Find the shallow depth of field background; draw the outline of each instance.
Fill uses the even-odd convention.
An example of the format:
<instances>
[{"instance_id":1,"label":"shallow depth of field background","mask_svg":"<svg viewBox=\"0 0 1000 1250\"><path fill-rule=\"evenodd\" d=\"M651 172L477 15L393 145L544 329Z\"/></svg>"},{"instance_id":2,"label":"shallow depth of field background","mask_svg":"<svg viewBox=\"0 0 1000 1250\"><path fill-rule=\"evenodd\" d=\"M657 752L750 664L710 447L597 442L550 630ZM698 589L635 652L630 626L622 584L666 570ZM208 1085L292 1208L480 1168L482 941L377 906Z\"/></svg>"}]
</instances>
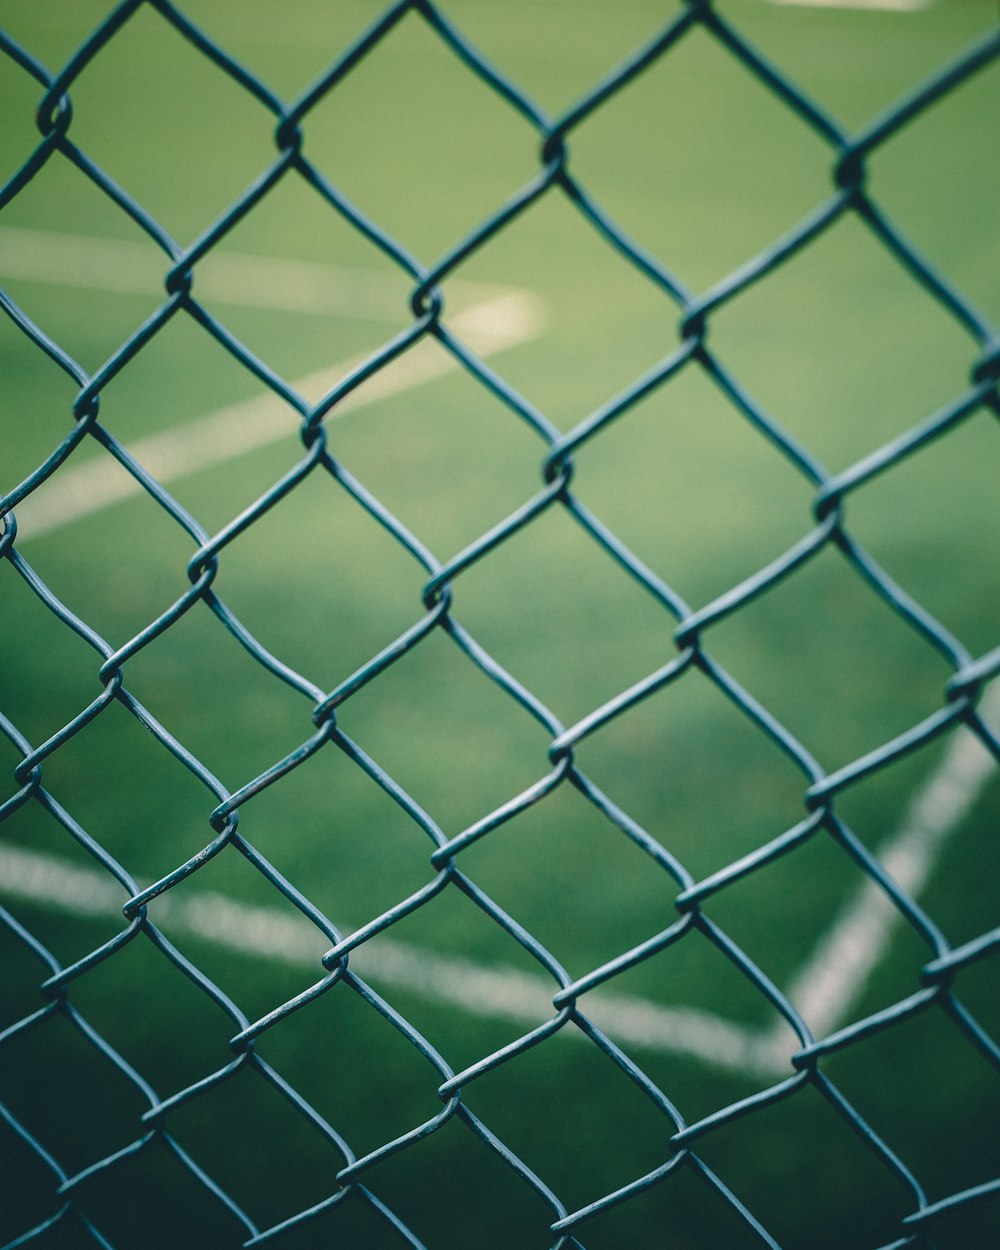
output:
<instances>
[{"instance_id":1,"label":"shallow depth of field background","mask_svg":"<svg viewBox=\"0 0 1000 1250\"><path fill-rule=\"evenodd\" d=\"M572 134L570 168L606 212L695 291L704 291L794 225L829 193L830 150L714 42L698 29ZM757 401L836 473L962 393L976 346L852 217L712 318L711 345ZM809 486L700 374L688 369L578 452L573 490L638 556L697 608L779 555L811 527ZM307 152L345 195L428 265L537 172L537 135L411 14L306 120ZM830 551L711 632L711 653L833 771L938 708L949 667ZM271 116L148 10L134 16L73 86L73 139L184 245L217 218L274 157ZM490 357L490 365L562 430L571 429L677 345L677 307L623 261L554 190L460 267L457 308L498 287L530 291L545 314L536 334ZM673 620L557 509L455 580L454 617L568 726L673 655ZM215 589L267 648L329 691L419 617L423 570L329 479L314 475L224 553ZM697 673L624 714L577 750L578 764L701 880L802 817L801 775ZM544 444L471 378L454 371L329 421L330 451L443 562L537 491ZM339 723L453 836L546 773L548 736L437 633L345 705ZM675 884L567 786L462 854L462 869L578 976L669 925ZM976 655L997 644L997 426L986 411L850 499L849 528L893 576ZM669 1126L598 1051L560 1034L469 1088L466 1102L573 1210L651 1170L668 1156ZM800 1097L706 1137L701 1153L783 1246L812 1250L885 1245L910 1199L822 1101ZM239 830L340 926L361 925L429 880L429 842L343 755L329 748L247 806ZM872 194L909 239L992 319L1000 319L1000 66L991 66L899 134L871 159ZM997 1175L997 1076L937 1013L850 1048L824 1068L937 1198ZM849 131L861 126L997 20L986 0L946 0L914 13L805 8L726 0L724 14ZM126 666L126 686L232 791L310 735L309 703L262 671L200 605ZM288 178L230 233L217 252L343 265L393 295L360 312L307 313L206 297L211 312L289 381L374 350L409 322L406 279L297 179ZM121 707L113 706L44 764L45 787L139 880L156 880L210 840L211 797ZM260 1050L362 1153L436 1114L436 1074L375 1014L336 990L261 1039ZM33 538L26 521L19 549L55 594L114 645L121 645L183 593L192 543L150 498L133 497ZM334 1191L335 1157L260 1081L241 1077L178 1110L169 1129L265 1229ZM445 10L480 51L555 116L663 23L666 5L454 0ZM460 1123L369 1172L367 1182L431 1248L547 1247L545 1208ZM232 1023L141 941L77 982L71 1000L164 1097L225 1063ZM42 1027L0 1051L0 1096L71 1174L134 1139L141 1100L70 1028ZM862 876L828 840L819 839L714 899L707 910L781 988L791 983ZM261 386L188 318L177 317L105 391L101 421L126 445L260 394ZM187 0L183 11L284 98L292 99L381 11L379 2ZM96 655L52 616L3 564L2 710L37 745L99 692ZM149 1152L88 1186L79 1201L116 1248L236 1247L240 1228L163 1155ZM0 324L0 493L20 482L69 430L74 388L5 317ZM757 1244L719 1200L684 1174L580 1227L583 1246L700 1249ZM86 369L95 371L163 300L154 280L147 295L0 275L5 290ZM708 944L690 939L617 978L614 991L767 1029L777 1018ZM949 841L921 901L955 945L996 924L996 781ZM0 258L19 230L140 243L139 230L59 157L0 213ZM285 440L171 480L171 491L211 534L250 504L302 454L291 413ZM450 891L392 929L391 938L481 965L536 970L508 936ZM457 1069L521 1036L526 1026L447 1006L395 985L384 994ZM179 946L255 1020L319 975L177 934ZM766 1078L642 1046L629 1052L690 1121L762 1087ZM837 808L870 848L887 840L943 750L935 744L850 789ZM7 0L7 31L54 71L104 15L104 3ZM2 1123L3 1245L53 1211L49 1176ZM66 964L122 927L114 908L87 921L11 897L6 905ZM847 1017L854 1020L910 993L927 949L902 926ZM402 1245L385 1224L348 1203L275 1244L293 1247ZM5 180L34 147L38 85L7 63L0 174ZM185 886L265 907L281 901L239 855L222 853ZM2 841L90 866L64 830L31 804L4 822ZM3 936L2 1025L40 1006L41 965ZM962 973L961 996L988 1028L1000 1025L995 959ZM981 1208L942 1230L939 1246L988 1247L997 1212ZM70 1250L84 1235L61 1225L36 1244Z\"/></svg>"}]
</instances>

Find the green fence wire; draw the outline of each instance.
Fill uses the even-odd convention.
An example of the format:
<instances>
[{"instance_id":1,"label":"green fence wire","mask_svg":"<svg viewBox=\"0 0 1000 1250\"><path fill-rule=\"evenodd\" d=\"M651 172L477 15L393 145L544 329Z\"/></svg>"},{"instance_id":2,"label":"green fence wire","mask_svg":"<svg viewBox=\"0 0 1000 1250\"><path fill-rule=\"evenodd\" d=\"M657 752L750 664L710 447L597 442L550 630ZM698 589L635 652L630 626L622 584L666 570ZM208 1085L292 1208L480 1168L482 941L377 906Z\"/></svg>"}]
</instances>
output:
<instances>
[{"instance_id":1,"label":"green fence wire","mask_svg":"<svg viewBox=\"0 0 1000 1250\"><path fill-rule=\"evenodd\" d=\"M37 145L0 191L4 208L62 162L135 224L162 254L163 302L92 374L16 301L0 292L9 321L76 387L65 434L1 500L3 582L27 586L53 618L90 648L100 690L44 741L31 741L11 719L0 723L19 760L0 820L37 804L121 893L121 930L63 967L14 902L0 912L10 932L42 969L41 1000L0 1034L0 1054L55 1029L71 1028L144 1104L131 1138L109 1149L96 1126L92 1157L69 1165L30 1111L0 1106L13 1153L33 1156L48 1206L9 1234L7 1245L154 1245L140 1216L126 1234L108 1232L104 1214L135 1181L135 1161L168 1156L221 1222L187 1234L192 1244L471 1245L458 1236L435 1240L383 1193L439 1135L452 1134L499 1160L538 1217L538 1245L583 1247L600 1217L661 1192L668 1198L687 1176L731 1216L749 1244L782 1245L735 1168L712 1166L712 1142L742 1120L747 1142L776 1106L821 1097L857 1138L873 1175L887 1174L905 1191L904 1212L881 1250L930 1246L950 1218L988 1209L1000 1180L974 1178L944 1194L907 1164L908 1142L887 1136L830 1073L837 1057L878 1037L894 1039L919 1015L947 1017L985 1064L1000 1068L1000 1045L960 996L963 972L1000 946L1000 927L953 947L932 918L845 821L840 799L857 784L934 741L970 733L999 761L1000 741L977 705L1000 664L1000 645L975 655L865 551L847 523L848 499L981 413L1000 415L1000 336L984 315L906 240L869 189L869 171L898 135L1000 58L1000 29L994 29L858 131L850 134L750 43L720 6L694 0L560 116L550 117L472 45L441 4L410 0L392 5L295 100L284 101L168 0L128 0L112 9L62 68L43 65L10 37L0 34L3 55L38 88ZM827 154L834 189L797 226L707 291L696 293L625 232L575 175L569 143L605 105L653 66L669 59L695 29L797 117ZM845 217L860 223L907 279L968 336L968 383L951 401L840 472L831 473L757 403L709 340L714 315L784 266L792 266ZM574 455L629 417L648 396L693 373L708 381L739 418L801 477L813 497L800 540L710 602L692 607L574 494ZM360 64L374 58L402 20L420 20L487 93L534 130L539 172L428 267L359 209L309 153L312 114ZM677 340L658 364L564 434L458 333L446 310L449 283L480 250L549 197L563 197L615 257L676 309ZM937 708L875 749L828 772L799 738L712 655L715 626L796 577L826 551L841 557L865 591L886 604L951 671ZM232 205L185 248L78 145L72 95L141 9L173 27L215 72L254 101L277 146L273 161ZM280 185L295 181L381 253L409 284L409 322L313 405L253 352L199 299L199 266ZM425 340L435 340L488 400L537 437L539 488L507 517L444 562L337 458L327 418ZM462 576L552 512L563 513L610 566L618 566L660 610L674 645L662 665L568 726L462 626ZM423 576L410 625L331 690L267 649L227 605L215 584L231 550L308 479L331 479L346 500L375 520ZM580 768L577 749L645 700L665 700L691 680L706 680L799 772L803 814L754 850L701 879ZM102 397L176 319L187 319L297 415L302 450L298 463L242 512L212 532L101 422ZM773 978L713 917L713 903L732 886L791 862L819 839L856 865L926 950L920 978L902 998L817 1037ZM433 638L442 639L544 732L538 780L457 833L448 833L351 734L351 700ZM652 936L575 976L477 884L467 851L566 789L574 791L671 885L676 907ZM111 642L58 597L21 551L31 538L30 508L19 531L17 511L44 483L52 490L81 448L95 444L123 468L195 549L185 565L190 588L133 636ZM684 1089L661 1088L642 1049L614 1039L588 1013L588 996L691 938L709 943L795 1039L770 1079L687 1122ZM388 796L428 848L425 883L346 935L239 830L240 814L320 752L339 754ZM620 1071L663 1122L658 1165L606 1191L582 1177L587 1202L573 1205L549 1183L545 1159L526 1159L476 1111L479 1080L570 1033ZM362 950L420 911L432 917L442 898L460 895L507 936L550 984L551 1013L514 1040L459 1061L360 976ZM190 613L208 615L272 678L302 697L301 745L231 791L134 694L129 671ZM114 704L149 732L179 773L197 778L207 797L200 849L147 886L102 844L100 829L83 828L45 780L66 745L89 734ZM436 1110L362 1151L315 1107L309 1084L261 1056L262 1042L313 1012L330 996L346 996L393 1027L419 1058ZM157 926L219 856L241 856L273 888L275 902L306 919L327 946L307 987L250 1015ZM174 1088L160 1089L86 1018L86 982L137 944L146 946L167 979L178 969L231 1023L230 1050ZM312 1133L313 1150L295 1164L327 1178L322 1199L260 1227L232 1169L173 1127L178 1117L229 1084L244 1092L262 1080ZM365 1207L368 1231L337 1241L321 1221L342 1206ZM607 1154L619 1152L627 1126L612 1114L600 1129ZM446 1213L454 1198L447 1162L428 1201ZM388 1061L377 1084L362 1093L373 1103L394 1097L394 1070ZM478 1245L514 1244L490 1229L487 1195ZM186 1036L156 1023L162 1049L183 1050ZM539 1079L533 1115L558 1118ZM649 1245L673 1244L668 1216ZM266 1116L251 1131L268 1136Z\"/></svg>"}]
</instances>

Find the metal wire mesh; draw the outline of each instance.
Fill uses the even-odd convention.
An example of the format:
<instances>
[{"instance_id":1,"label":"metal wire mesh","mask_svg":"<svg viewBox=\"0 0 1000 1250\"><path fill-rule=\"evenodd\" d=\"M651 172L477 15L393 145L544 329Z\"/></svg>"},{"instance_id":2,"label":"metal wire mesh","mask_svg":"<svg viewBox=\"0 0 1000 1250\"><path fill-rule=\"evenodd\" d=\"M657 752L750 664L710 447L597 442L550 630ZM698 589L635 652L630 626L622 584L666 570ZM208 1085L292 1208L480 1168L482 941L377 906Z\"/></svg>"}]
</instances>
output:
<instances>
[{"instance_id":1,"label":"metal wire mesh","mask_svg":"<svg viewBox=\"0 0 1000 1250\"><path fill-rule=\"evenodd\" d=\"M136 1160L169 1156L220 1215L225 1233L193 1232L207 1244L284 1244L340 1206L365 1207L371 1222L352 1244L429 1246L415 1221L384 1199L381 1178L457 1127L463 1144L478 1141L537 1206L539 1245L587 1246L588 1222L692 1175L755 1244L780 1245L737 1170L710 1166L711 1142L741 1121L748 1132L779 1103L799 1105L817 1094L859 1139L872 1173L889 1173L906 1191L906 1211L884 1247L927 1246L947 1216L978 1208L1000 1189L1000 1179L972 1182L937 1198L907 1164L907 1142L885 1138L830 1073L833 1060L875 1038L905 1038L908 1023L924 1014L948 1016L968 1047L997 1069L1000 1046L960 997L962 973L1000 944L999 927L954 947L884 860L845 823L841 800L852 787L939 739L973 737L996 762L1000 741L977 705L1000 665L1000 645L975 655L866 552L846 522L848 500L984 411L1000 416L1000 336L984 316L904 238L869 190L869 171L902 131L1000 57L1000 30L994 30L851 135L749 43L721 10L695 0L555 119L480 54L434 0L404 0L389 7L308 89L288 104L167 0L128 0L111 11L61 69L44 66L5 35L2 52L39 90L37 146L0 192L5 207L61 161L135 224L162 253L163 300L95 373L86 371L26 309L0 293L6 317L75 387L69 431L2 500L4 580L26 586L57 622L89 648L100 690L40 743L0 718L19 760L0 819L37 804L104 875L125 920L118 933L63 966L12 902L3 922L42 968L41 1004L0 1033L4 1051L68 1026L143 1103L130 1140L94 1150L83 1166L68 1165L31 1115L0 1107L17 1148L36 1157L51 1196L46 1217L14 1232L7 1245L41 1244L70 1228L83 1245L146 1244L142 1223L123 1244L104 1229L96 1193L101 1181L128 1188ZM828 155L834 191L786 235L698 295L623 231L574 173L568 143L609 102L696 31L712 39L734 73L748 75L798 118ZM860 223L904 276L969 337L969 382L949 403L833 474L756 402L708 339L714 316L785 266L792 266L845 217ZM533 130L539 172L429 266L420 263L377 222L366 217L310 155L310 118L357 66L375 57L402 19L421 21L486 92ZM574 457L629 419L647 397L695 373L712 385L742 422L807 484L813 509L800 539L710 601L694 608L582 503L574 489ZM468 260L550 197L563 197L615 258L678 310L678 345L621 393L563 433L472 347L444 307L450 283ZM841 558L865 593L887 605L952 672L937 708L875 748L828 771L810 747L716 658L712 635L723 622L795 578L828 551ZM140 10L152 11L268 116L278 153L244 194L184 248L77 144L71 95ZM239 223L292 180L379 251L409 285L409 321L313 404L248 348L199 298L199 270ZM426 340L433 340L489 400L538 438L540 486L509 515L443 561L333 454L327 421ZM676 648L662 665L567 725L462 625L462 578L554 512L563 514L610 568L617 566L658 609ZM262 644L215 588L228 556L292 494L314 479L327 479L351 506L373 518L423 576L422 590L407 626L331 689ZM688 683L705 680L798 770L804 814L750 851L701 878L583 771L577 756L646 699L667 704ZM177 319L187 319L295 414L302 448L298 462L238 516L209 529L174 498L154 458L131 452L101 419L102 398ZM764 967L713 918L713 906L731 886L793 862L819 840L853 863L926 949L919 984L887 1005L819 1036ZM544 739L537 780L456 832L446 832L379 760L379 743L352 739L352 700L434 639L490 681ZM575 974L477 884L470 848L499 838L522 813L571 789L672 888L675 910L645 939ZM127 639L108 640L61 599L21 553L31 534L30 497L67 474L81 448L95 445L121 466L195 548L185 562L188 589ZM335 753L388 796L420 842L431 844L424 883L347 933L240 832L239 816L320 753ZM590 996L664 953L689 942L709 942L792 1042L760 1043L755 1088L687 1122L683 1090L659 1087L643 1052L595 1021ZM574 1207L550 1185L544 1159L526 1159L476 1111L478 1081L573 1033L637 1089L664 1126L658 1165L606 1191L583 1182L590 1199ZM458 1062L358 973L366 946L458 895L507 936L549 983L550 1013L511 1041ZM259 773L224 786L135 694L129 674L192 613L214 618L227 640L302 699L300 744ZM45 777L69 743L86 738L115 706L149 732L177 774L195 777L206 797L200 848L148 886L73 817L73 794L57 800ZM389 1023L422 1061L420 1087L437 1094L439 1109L361 1151L317 1109L304 1084L261 1055L263 1041L316 1010L332 994ZM242 857L326 946L310 984L250 1015L164 933L216 857ZM231 1022L231 1048L166 1092L154 1086L89 1019L81 1003L89 980L136 945L147 947L163 979L178 971ZM326 1177L324 1197L261 1228L231 1169L172 1127L177 1118L227 1085L241 1093L262 1080L313 1134L308 1163ZM604 1149L614 1155L623 1125L603 1124ZM451 1182L445 1166L434 1200L447 1209ZM394 1070L367 1099L393 1098ZM182 1048L168 1025L157 1024L162 1048Z\"/></svg>"}]
</instances>

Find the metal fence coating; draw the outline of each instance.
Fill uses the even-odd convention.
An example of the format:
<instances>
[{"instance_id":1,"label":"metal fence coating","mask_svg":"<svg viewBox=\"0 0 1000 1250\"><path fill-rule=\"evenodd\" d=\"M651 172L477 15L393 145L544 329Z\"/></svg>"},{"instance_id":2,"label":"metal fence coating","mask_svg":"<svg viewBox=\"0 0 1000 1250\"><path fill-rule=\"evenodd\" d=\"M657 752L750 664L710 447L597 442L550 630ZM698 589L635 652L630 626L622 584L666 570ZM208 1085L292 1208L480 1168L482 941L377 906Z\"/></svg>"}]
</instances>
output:
<instances>
[{"instance_id":1,"label":"metal fence coating","mask_svg":"<svg viewBox=\"0 0 1000 1250\"><path fill-rule=\"evenodd\" d=\"M0 579L23 586L91 651L97 693L45 741L32 741L5 716L0 725L19 759L0 820L38 804L120 894L121 931L63 967L11 901L0 917L41 969L39 1006L0 1033L0 1051L50 1030L70 1028L131 1086L144 1105L131 1141L71 1172L31 1120L0 1106L4 1121L52 1182L50 1213L5 1244L41 1247L69 1228L80 1245L113 1246L89 1195L142 1157L167 1156L234 1227L232 1245L284 1244L344 1203L365 1207L378 1244L434 1247L381 1195L380 1172L391 1163L399 1172L444 1129L491 1153L546 1215L540 1227L553 1250L588 1246L588 1222L687 1176L734 1216L752 1243L780 1245L737 1176L709 1165L707 1146L739 1120L748 1131L776 1105L819 1096L857 1137L874 1173L888 1173L908 1194L908 1209L882 1250L932 1246L942 1220L993 1200L1000 1177L936 1197L907 1164L907 1142L885 1139L830 1074L831 1060L878 1035L891 1038L917 1016L945 1016L986 1063L1000 1069L1000 1045L962 1000L962 974L1000 946L1000 926L953 949L933 919L843 818L841 799L852 787L935 741L972 736L999 762L1000 740L979 703L1000 666L1000 644L975 655L884 569L851 533L851 500L913 457L928 455L978 413L1000 416L1000 334L971 301L908 242L869 188L869 174L897 138L1000 59L1000 29L994 29L860 129L850 134L747 39L720 4L694 0L559 116L551 117L478 51L436 0L392 3L297 99L283 100L168 0L128 0L112 8L62 67L43 65L5 34L0 50L37 88L37 146L0 190L2 208L62 162L140 229L162 254L163 302L95 372L89 372L12 298L0 291L5 316L76 389L64 437L1 499ZM833 189L798 225L705 292L690 291L662 260L632 240L575 174L570 145L600 110L653 66L668 61L695 29L796 117L827 155ZM802 257L845 217L861 225L908 281L968 337L968 383L946 404L836 474L776 422L733 373L710 335L715 314ZM311 115L357 67L375 57L402 20L420 21L486 93L533 130L538 173L428 267L360 210L310 156ZM575 462L651 395L694 373L712 386L742 423L799 474L812 496L799 540L710 602L692 606L577 498ZM450 284L470 258L550 197L563 197L613 257L676 309L676 339L658 364L564 433L456 330L446 306ZM878 747L828 772L804 743L713 655L713 630L832 552L951 669L937 708ZM73 93L141 9L173 27L219 76L254 102L275 139L274 159L223 214L184 247L77 143ZM409 322L313 404L241 342L199 298L199 268L236 226L291 181L365 238L409 283ZM425 340L434 340L465 376L537 438L537 489L506 518L443 561L338 459L328 419ZM658 607L674 647L661 666L568 725L479 642L462 624L462 578L552 512L561 514ZM331 690L266 648L231 610L215 584L231 550L307 480L327 479L349 506L367 512L422 574L423 588L407 627ZM803 808L796 823L702 880L580 769L577 750L646 700L667 700L690 680L706 681L799 770ZM302 449L298 463L229 523L211 531L175 499L167 485L101 422L104 390L135 367L171 322L187 319L295 414ZM851 859L926 950L926 963L907 996L844 1026L816 1036L789 997L712 916L715 897L754 874L766 875L819 839ZM487 678L547 739L536 782L457 832L444 830L351 732L353 699L434 638ZM573 791L674 886L675 910L652 937L573 977L541 940L505 912L466 870L466 851L565 789ZM671 947L692 939L709 943L797 1039L752 1092L688 1123L679 1109L685 1099L647 1074L644 1053L591 1019L587 997ZM66 605L27 560L31 495L69 472L81 447L96 445L126 471L194 550L185 565L189 588L131 638L108 640ZM427 847L425 884L345 934L240 831L240 816L319 753L334 753L386 793ZM544 1163L525 1160L475 1112L477 1081L570 1033L624 1076L663 1120L663 1153L658 1166L574 1208L547 1183ZM515 943L550 985L550 1013L511 1042L459 1065L358 974L363 948L449 896L460 896ZM190 614L208 616L274 680L301 696L301 745L230 790L177 739L129 687L132 666ZM68 744L89 734L114 705L148 731L179 773L198 779L206 799L201 847L150 885L140 882L46 786L46 771ZM344 996L387 1021L418 1057L438 1110L361 1153L261 1051L261 1040L315 1010L329 996ZM309 986L253 1018L157 927L158 911L183 902L206 867L219 857L242 857L273 888L274 902L312 924L326 946ZM125 958L135 943L186 980L231 1020L229 1051L181 1088L157 1089L88 1020L77 994L96 971ZM216 1159L174 1136L172 1120L222 1087L263 1083L307 1125L329 1182L325 1199L259 1228L246 1198L217 1177ZM372 1098L392 1096L389 1070ZM614 1121L604 1126L607 1150L616 1150Z\"/></svg>"}]
</instances>

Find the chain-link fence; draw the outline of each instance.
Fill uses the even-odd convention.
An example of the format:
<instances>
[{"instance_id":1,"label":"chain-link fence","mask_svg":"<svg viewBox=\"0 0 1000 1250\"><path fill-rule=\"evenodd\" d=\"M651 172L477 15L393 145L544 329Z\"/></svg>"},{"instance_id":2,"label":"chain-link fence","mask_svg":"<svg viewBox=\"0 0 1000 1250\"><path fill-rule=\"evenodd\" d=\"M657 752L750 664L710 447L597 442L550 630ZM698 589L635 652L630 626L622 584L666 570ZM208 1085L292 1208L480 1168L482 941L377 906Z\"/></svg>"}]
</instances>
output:
<instances>
[{"instance_id":1,"label":"chain-link fence","mask_svg":"<svg viewBox=\"0 0 1000 1250\"><path fill-rule=\"evenodd\" d=\"M3 563L11 787L0 808L6 949L3 1100L7 1245L931 1246L996 1244L996 995L985 978L998 943L986 811L1000 747L988 684L999 668L990 501L979 486L995 452L1000 336L970 298L906 237L871 185L897 145L950 205L946 157L995 165L945 113L966 92L996 106L1000 31L972 4L984 35L849 132L782 65L775 8L775 50L752 46L731 6L690 2L554 117L542 110L490 50L490 31L504 25L532 51L531 16L469 9L481 53L451 5L403 0L363 27L357 10L281 18L327 67L288 103L209 30L241 27L163 0L128 0L105 13L60 69L11 35L0 36L15 92L37 105L35 138L3 176L0 255L10 276ZM595 124L670 180L667 124L631 130L613 110L643 84L664 91L696 38L723 81L757 93L834 183L789 229L698 292L674 273L671 248L640 244L574 158ZM487 130L466 179L538 154L536 167L426 263L354 200L315 135L349 129L396 201L375 89L356 108L351 83L378 65L405 26L463 77L459 102L430 74L443 116L482 106L516 151ZM832 472L796 415L818 346L793 342L797 375L782 364L797 321L760 313L749 351L727 358L726 315L800 271L820 310L830 293L807 268L832 236L851 229L851 248L871 249L968 378L925 406L923 338L903 320L882 327L904 354L887 385L831 342L832 366L869 393L902 396L892 415L846 412ZM630 370L629 344L595 323L570 361L542 333L559 316L498 266L545 269L538 247L517 232L559 202L596 249L568 298L583 315L602 306L603 265L622 273L658 350L612 399L580 407L580 382L608 342ZM171 161L137 101L168 35L221 96L176 90L174 195L197 202L191 169L277 146L243 192L179 243L129 179L129 160ZM232 253L231 239L293 193L371 260L370 281L347 267ZM330 315L301 383L275 364L284 348L219 303ZM196 423L182 421L203 348L247 392ZM943 233L977 240L968 272L995 288L997 253L975 204ZM920 902L947 836L970 820L982 832L931 905ZM916 486L866 512L883 487L951 454L947 499ZM190 119L245 108L247 127L206 153ZM118 298L115 348L86 368L86 324ZM915 549L880 562L863 537L888 513ZM362 409L394 398L403 423L352 444ZM787 428L754 393L769 373L789 396ZM75 193L122 225L81 235ZM653 401L681 411L662 442L648 429ZM565 423L533 397L562 387L571 398ZM449 204L424 185L432 225L450 232ZM732 563L720 555L758 525L761 545ZM804 642L846 646L843 673ZM722 413L715 444L691 390ZM870 613L891 639L863 657ZM629 24L610 9L558 21ZM692 603L675 587L677 569L695 568ZM116 98L115 68L126 55L135 75ZM603 505L587 489L613 461ZM161 295L137 312L147 269ZM458 398L418 399L436 378ZM459 414L437 426L420 403ZM105 171L121 131L127 159ZM692 107L711 112L715 78ZM858 733L823 728L842 713Z\"/></svg>"}]
</instances>

